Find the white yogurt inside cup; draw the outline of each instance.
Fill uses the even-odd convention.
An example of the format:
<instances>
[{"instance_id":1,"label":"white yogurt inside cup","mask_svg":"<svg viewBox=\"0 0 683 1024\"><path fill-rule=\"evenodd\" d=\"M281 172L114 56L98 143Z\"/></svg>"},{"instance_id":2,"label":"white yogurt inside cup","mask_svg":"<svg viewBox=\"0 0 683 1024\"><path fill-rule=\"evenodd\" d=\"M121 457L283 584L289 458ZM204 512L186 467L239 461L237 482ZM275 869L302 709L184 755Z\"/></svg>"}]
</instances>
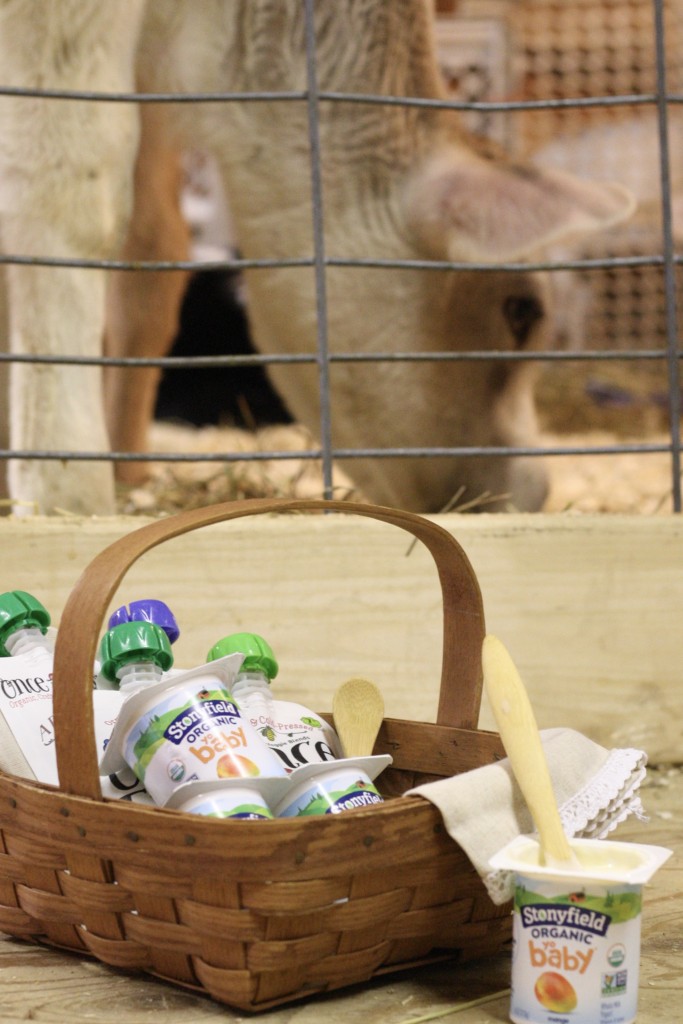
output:
<instances>
[{"instance_id":1,"label":"white yogurt inside cup","mask_svg":"<svg viewBox=\"0 0 683 1024\"><path fill-rule=\"evenodd\" d=\"M631 1024L636 1018L640 957L640 933L643 887L673 852L661 847L603 840L575 839L569 841L582 869L560 869L543 865L537 839L520 835L490 860L491 868L514 871L513 951L510 1019L517 1024Z\"/></svg>"}]
</instances>

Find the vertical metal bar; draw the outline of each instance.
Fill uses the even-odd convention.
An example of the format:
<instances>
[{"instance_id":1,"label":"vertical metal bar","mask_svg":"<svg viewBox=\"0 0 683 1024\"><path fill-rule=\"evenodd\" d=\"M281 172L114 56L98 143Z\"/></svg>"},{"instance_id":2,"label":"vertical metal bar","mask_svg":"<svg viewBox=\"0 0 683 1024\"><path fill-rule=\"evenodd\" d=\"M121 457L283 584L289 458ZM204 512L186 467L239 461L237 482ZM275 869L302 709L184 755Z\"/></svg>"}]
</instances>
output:
<instances>
[{"instance_id":1,"label":"vertical metal bar","mask_svg":"<svg viewBox=\"0 0 683 1024\"><path fill-rule=\"evenodd\" d=\"M314 14L314 0L304 0L305 18L308 124L309 133L311 185L317 330L317 356L320 397L320 438L322 453L322 468L324 495L328 499L332 497L332 451L329 367L325 248L322 185L319 105Z\"/></svg>"},{"instance_id":2,"label":"vertical metal bar","mask_svg":"<svg viewBox=\"0 0 683 1024\"><path fill-rule=\"evenodd\" d=\"M669 392L668 399L670 426L673 510L681 512L681 447L680 430L681 402L679 375L675 253L673 235L671 184L670 175L665 30L664 0L653 0L654 8L657 110L659 135L660 174L662 198L664 276L666 311L667 360Z\"/></svg>"}]
</instances>

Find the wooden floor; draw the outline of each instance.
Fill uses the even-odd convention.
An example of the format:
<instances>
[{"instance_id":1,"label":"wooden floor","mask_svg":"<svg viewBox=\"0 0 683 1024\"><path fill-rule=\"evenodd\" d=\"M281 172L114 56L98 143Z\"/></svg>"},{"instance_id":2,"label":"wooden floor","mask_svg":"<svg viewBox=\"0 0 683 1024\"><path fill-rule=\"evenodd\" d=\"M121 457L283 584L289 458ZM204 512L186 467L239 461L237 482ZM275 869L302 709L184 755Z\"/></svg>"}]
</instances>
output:
<instances>
[{"instance_id":1,"label":"wooden floor","mask_svg":"<svg viewBox=\"0 0 683 1024\"><path fill-rule=\"evenodd\" d=\"M228 1022L250 1019L276 1024L416 1024L436 1019L446 1024L488 1024L507 1021L510 962L507 956L462 966L443 964L414 971L410 976L392 976L355 990L250 1017L157 980L124 975L95 962L32 946L9 938L0 939L0 1020L5 1024L28 1021L62 1024L198 1024L220 1020ZM642 794L649 822L630 821L620 827L617 837L666 845L674 850L674 855L655 877L645 896L638 1023L643 1024L680 1024L683 995L683 770L664 767L650 771Z\"/></svg>"}]
</instances>

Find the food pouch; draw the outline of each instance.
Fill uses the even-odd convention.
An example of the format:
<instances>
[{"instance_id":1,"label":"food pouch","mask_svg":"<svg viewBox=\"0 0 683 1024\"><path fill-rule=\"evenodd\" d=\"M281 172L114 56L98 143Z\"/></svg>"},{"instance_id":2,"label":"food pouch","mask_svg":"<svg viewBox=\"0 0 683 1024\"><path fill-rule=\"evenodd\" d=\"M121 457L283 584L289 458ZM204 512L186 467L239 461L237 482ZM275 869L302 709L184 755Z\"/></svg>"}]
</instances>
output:
<instances>
[{"instance_id":1,"label":"food pouch","mask_svg":"<svg viewBox=\"0 0 683 1024\"><path fill-rule=\"evenodd\" d=\"M222 671L218 661L133 692L125 701L100 766L100 772L107 774L127 763L156 803L164 806L177 786L192 781L261 776L282 776L286 773L279 760L242 715L229 693L229 677Z\"/></svg>"},{"instance_id":2,"label":"food pouch","mask_svg":"<svg viewBox=\"0 0 683 1024\"><path fill-rule=\"evenodd\" d=\"M49 649L35 648L19 654L0 659L0 770L26 778L57 786L59 782L55 752L55 740L53 710L53 655ZM98 750L103 750L114 727L124 696L114 691L95 691L93 695L95 732ZM138 781L124 765L121 774L113 773L101 781L103 796L151 803Z\"/></svg>"},{"instance_id":3,"label":"food pouch","mask_svg":"<svg viewBox=\"0 0 683 1024\"><path fill-rule=\"evenodd\" d=\"M299 703L275 699L263 700L257 695L238 700L242 714L279 758L285 770L289 773L305 764L330 762L342 756L341 746L334 730L324 719Z\"/></svg>"}]
</instances>

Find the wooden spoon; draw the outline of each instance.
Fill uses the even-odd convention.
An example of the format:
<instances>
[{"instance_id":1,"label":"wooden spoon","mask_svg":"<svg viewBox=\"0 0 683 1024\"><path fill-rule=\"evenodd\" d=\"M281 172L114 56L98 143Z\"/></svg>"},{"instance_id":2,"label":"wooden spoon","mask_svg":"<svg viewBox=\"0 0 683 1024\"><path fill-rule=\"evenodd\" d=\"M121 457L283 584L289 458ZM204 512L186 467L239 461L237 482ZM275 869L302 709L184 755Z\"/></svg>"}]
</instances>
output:
<instances>
[{"instance_id":1,"label":"wooden spoon","mask_svg":"<svg viewBox=\"0 0 683 1024\"><path fill-rule=\"evenodd\" d=\"M506 752L539 834L542 857L546 866L581 869L578 860L570 847L562 825L538 728L526 689L506 648L495 636L487 635L483 640L482 657L484 683Z\"/></svg>"},{"instance_id":2,"label":"wooden spoon","mask_svg":"<svg viewBox=\"0 0 683 1024\"><path fill-rule=\"evenodd\" d=\"M333 699L333 710L334 724L346 757L371 756L376 737L384 716L384 701L381 693L375 684L363 678L353 678L338 686Z\"/></svg>"}]
</instances>

